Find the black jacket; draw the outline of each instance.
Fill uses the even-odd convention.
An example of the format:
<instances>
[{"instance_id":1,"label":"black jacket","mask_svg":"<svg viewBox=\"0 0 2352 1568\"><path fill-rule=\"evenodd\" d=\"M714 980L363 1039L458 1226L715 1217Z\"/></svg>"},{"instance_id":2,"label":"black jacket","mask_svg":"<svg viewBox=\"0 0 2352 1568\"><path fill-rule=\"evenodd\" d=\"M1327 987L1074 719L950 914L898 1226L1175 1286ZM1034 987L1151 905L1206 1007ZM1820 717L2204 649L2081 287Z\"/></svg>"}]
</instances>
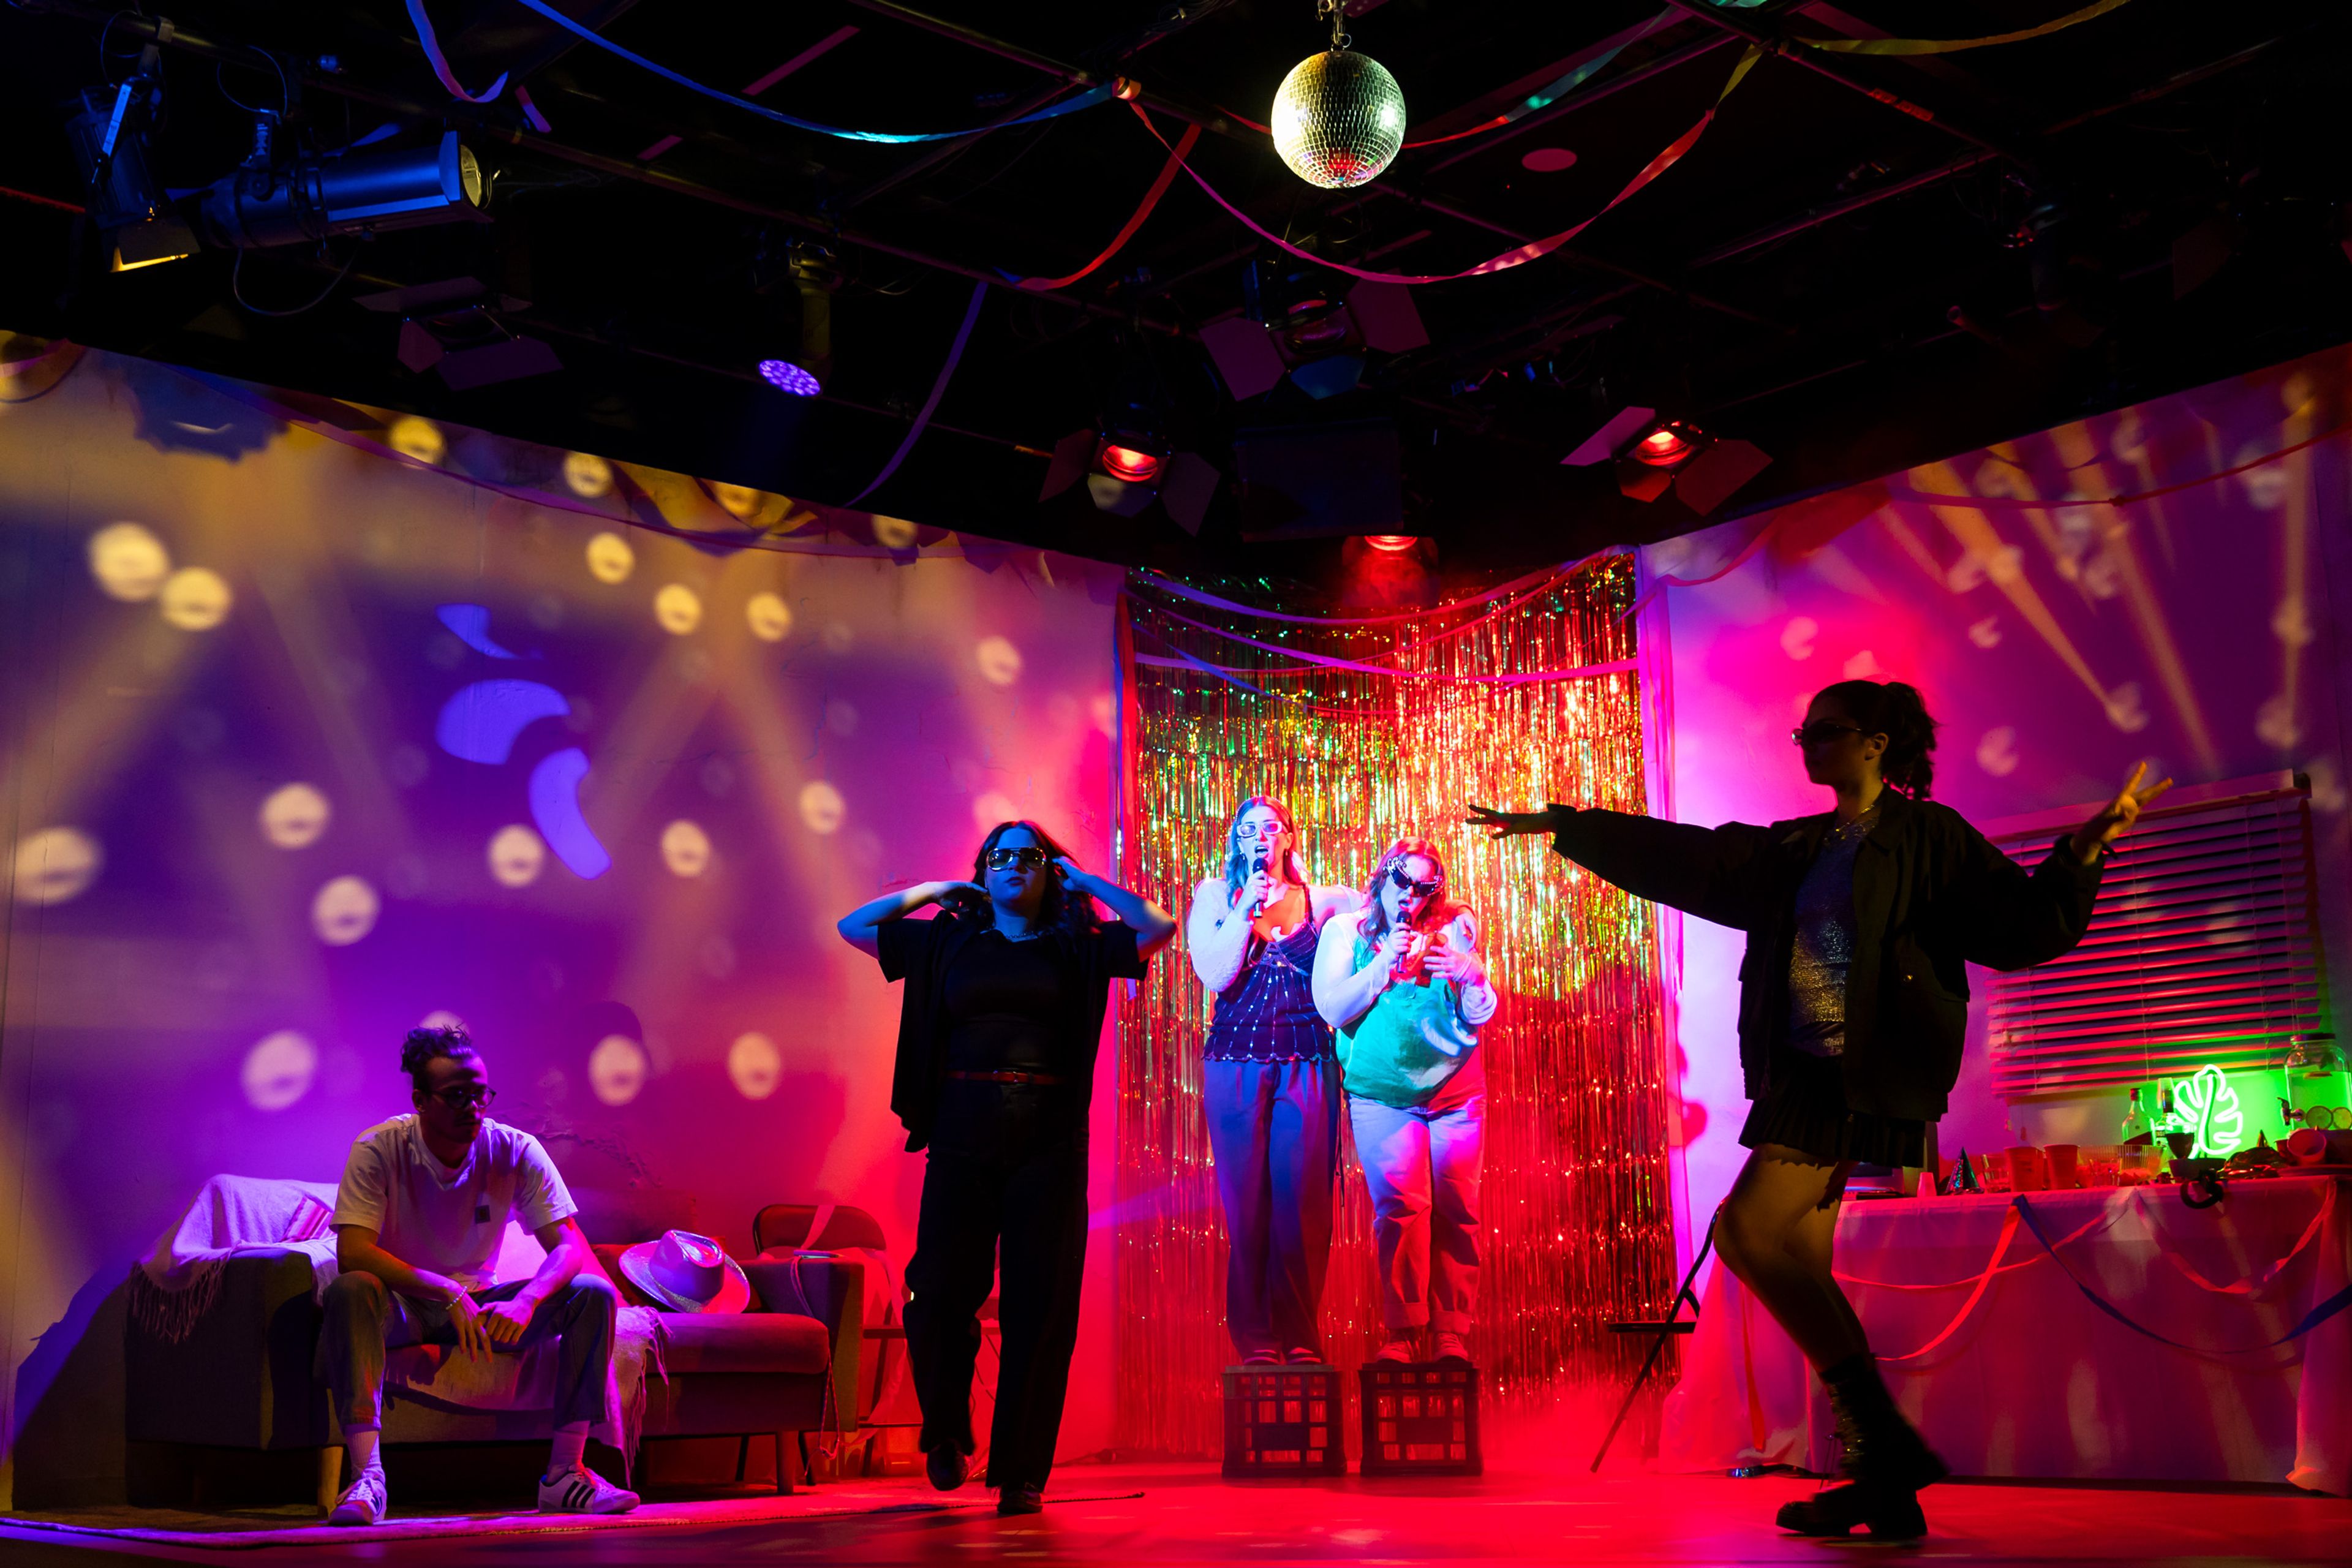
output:
<instances>
[{"instance_id":1,"label":"black jacket","mask_svg":"<svg viewBox=\"0 0 2352 1568\"><path fill-rule=\"evenodd\" d=\"M2021 969L2061 956L2082 940L2105 860L2084 867L2063 838L2030 876L1947 805L1911 800L1890 790L1881 795L1880 819L1857 851L1853 874L1855 946L1848 973L1843 1073L1849 1110L1895 1118L1931 1121L1943 1115L1961 1062L1967 1023L1968 962L2000 970ZM1790 1049L1789 975L1795 940L1795 895L1835 816L1829 813L1759 826L1736 823L1710 829L1614 812L1552 807L1568 815L1554 841L1555 851L1627 891L1749 934L1742 966L1738 1033L1746 1089L1751 1100L1764 1092L1775 1058Z\"/></svg>"},{"instance_id":2,"label":"black jacket","mask_svg":"<svg viewBox=\"0 0 2352 1568\"><path fill-rule=\"evenodd\" d=\"M949 1023L944 1000L948 970L981 927L973 921L943 910L927 918L887 920L877 930L878 961L887 981L905 981L890 1106L908 1131L908 1151L919 1151L929 1144L946 1073ZM1139 951L1136 931L1115 920L1086 930L1058 929L1039 939L1061 969L1068 1006L1064 1024L1064 1055L1090 1097L1095 1061L1112 980L1142 978L1150 959Z\"/></svg>"}]
</instances>

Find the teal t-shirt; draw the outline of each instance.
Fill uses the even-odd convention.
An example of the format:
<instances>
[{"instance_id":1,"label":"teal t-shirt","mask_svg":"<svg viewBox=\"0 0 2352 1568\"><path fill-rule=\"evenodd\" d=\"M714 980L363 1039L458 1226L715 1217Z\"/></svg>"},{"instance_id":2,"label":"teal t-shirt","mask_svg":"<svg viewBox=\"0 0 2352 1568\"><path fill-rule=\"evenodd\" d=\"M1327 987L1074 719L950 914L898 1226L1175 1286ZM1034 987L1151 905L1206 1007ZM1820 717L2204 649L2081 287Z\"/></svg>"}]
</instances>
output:
<instances>
[{"instance_id":1,"label":"teal t-shirt","mask_svg":"<svg viewBox=\"0 0 2352 1568\"><path fill-rule=\"evenodd\" d=\"M1425 984L1393 983L1358 1020L1339 1029L1335 1043L1347 1091L1400 1110L1425 1105L1462 1068L1477 1042L1476 1029L1462 1021L1457 986L1452 982L1431 976ZM1370 962L1374 950L1359 935L1353 946L1353 963L1359 972Z\"/></svg>"}]
</instances>

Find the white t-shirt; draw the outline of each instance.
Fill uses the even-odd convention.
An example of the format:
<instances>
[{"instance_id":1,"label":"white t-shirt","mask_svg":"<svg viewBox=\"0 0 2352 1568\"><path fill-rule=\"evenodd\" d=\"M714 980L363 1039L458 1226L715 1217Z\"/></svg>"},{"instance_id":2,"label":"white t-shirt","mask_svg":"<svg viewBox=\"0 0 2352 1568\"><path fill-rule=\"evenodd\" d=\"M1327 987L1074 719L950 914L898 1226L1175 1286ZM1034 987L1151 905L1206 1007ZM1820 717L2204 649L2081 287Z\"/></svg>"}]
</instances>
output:
<instances>
[{"instance_id":1,"label":"white t-shirt","mask_svg":"<svg viewBox=\"0 0 2352 1568\"><path fill-rule=\"evenodd\" d=\"M417 1116L408 1112L362 1132L352 1148L337 1197L333 1224L373 1228L383 1248L410 1266L441 1273L472 1289L497 1283L492 1266L510 1215L530 1232L578 1212L554 1164L536 1137L486 1118L461 1168L452 1172L425 1147Z\"/></svg>"}]
</instances>

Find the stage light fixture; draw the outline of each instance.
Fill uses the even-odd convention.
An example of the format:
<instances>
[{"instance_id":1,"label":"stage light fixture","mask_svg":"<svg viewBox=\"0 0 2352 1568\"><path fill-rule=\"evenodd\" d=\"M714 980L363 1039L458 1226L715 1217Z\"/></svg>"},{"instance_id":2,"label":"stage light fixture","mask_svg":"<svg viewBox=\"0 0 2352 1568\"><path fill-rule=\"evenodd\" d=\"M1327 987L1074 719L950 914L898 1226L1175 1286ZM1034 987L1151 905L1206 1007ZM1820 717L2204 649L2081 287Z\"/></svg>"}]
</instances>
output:
<instances>
[{"instance_id":1,"label":"stage light fixture","mask_svg":"<svg viewBox=\"0 0 2352 1568\"><path fill-rule=\"evenodd\" d=\"M66 130L85 184L87 216L109 241L110 270L121 273L188 257L197 248L194 234L169 206L168 198L149 172L147 135L161 110L160 51L151 46L142 53L139 69L120 85L87 89L68 107L74 110Z\"/></svg>"},{"instance_id":2,"label":"stage light fixture","mask_svg":"<svg viewBox=\"0 0 2352 1568\"><path fill-rule=\"evenodd\" d=\"M1419 543L1417 536L1386 534L1365 536L1365 542L1372 549L1385 552L1399 553L1411 551Z\"/></svg>"},{"instance_id":3,"label":"stage light fixture","mask_svg":"<svg viewBox=\"0 0 2352 1568\"><path fill-rule=\"evenodd\" d=\"M815 397L822 390L818 378L803 366L790 360L771 358L760 361L757 369L762 379L782 392L800 397Z\"/></svg>"},{"instance_id":4,"label":"stage light fixture","mask_svg":"<svg viewBox=\"0 0 2352 1568\"><path fill-rule=\"evenodd\" d=\"M1105 438L1097 459L1106 475L1122 482L1141 485L1152 483L1159 477L1164 459L1160 453L1138 444L1134 437L1124 437L1118 438Z\"/></svg>"},{"instance_id":5,"label":"stage light fixture","mask_svg":"<svg viewBox=\"0 0 2352 1568\"><path fill-rule=\"evenodd\" d=\"M1561 460L1565 466L1589 467L1613 459L1621 492L1630 499L1645 502L1657 500L1671 489L1689 510L1704 517L1770 463L1769 456L1749 442L1719 438L1687 419L1661 418L1654 407L1630 406L1622 408Z\"/></svg>"},{"instance_id":6,"label":"stage light fixture","mask_svg":"<svg viewBox=\"0 0 2352 1568\"><path fill-rule=\"evenodd\" d=\"M1318 15L1331 21L1331 48L1300 62L1287 74L1277 91L1269 117L1276 151L1287 167L1306 182L1322 188L1348 188L1370 183L1387 168L1401 150L1406 123L1405 101L1394 78L1373 59L1348 52L1351 39L1344 30L1346 0L1318 0Z\"/></svg>"},{"instance_id":7,"label":"stage light fixture","mask_svg":"<svg viewBox=\"0 0 2352 1568\"><path fill-rule=\"evenodd\" d=\"M203 236L209 243L232 249L310 243L336 235L379 232L458 221L485 221L491 182L473 152L451 131L431 145L356 156L320 157L305 153L282 163L270 156L272 116L257 123L256 154L236 172L217 181L196 199L195 212Z\"/></svg>"},{"instance_id":8,"label":"stage light fixture","mask_svg":"<svg viewBox=\"0 0 2352 1568\"><path fill-rule=\"evenodd\" d=\"M1242 401L1271 390L1286 378L1318 401L1359 387L1374 363L1370 355L1406 353L1431 342L1408 288L1366 280L1353 282L1312 263L1254 261L1244 271L1244 314L1202 327L1199 336L1233 397Z\"/></svg>"},{"instance_id":9,"label":"stage light fixture","mask_svg":"<svg viewBox=\"0 0 2352 1568\"><path fill-rule=\"evenodd\" d=\"M1124 518L1140 515L1157 502L1186 532L1197 534L1223 477L1215 466L1193 452L1172 450L1163 439L1147 433L1116 429L1107 434L1089 426L1071 433L1056 443L1038 500L1047 501L1076 486L1082 479L1089 500L1098 510Z\"/></svg>"}]
</instances>

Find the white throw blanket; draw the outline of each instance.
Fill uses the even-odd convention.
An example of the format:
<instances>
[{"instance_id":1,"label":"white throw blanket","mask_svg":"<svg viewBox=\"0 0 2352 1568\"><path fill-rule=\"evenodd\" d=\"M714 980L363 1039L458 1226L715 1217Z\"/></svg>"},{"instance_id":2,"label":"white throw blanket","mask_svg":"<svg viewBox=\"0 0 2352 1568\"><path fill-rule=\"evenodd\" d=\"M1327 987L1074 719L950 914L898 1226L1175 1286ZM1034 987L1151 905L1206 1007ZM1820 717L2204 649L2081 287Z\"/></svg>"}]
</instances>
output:
<instances>
[{"instance_id":1,"label":"white throw blanket","mask_svg":"<svg viewBox=\"0 0 2352 1568\"><path fill-rule=\"evenodd\" d=\"M223 1263L240 1250L299 1250L311 1261L314 1300L321 1297L338 1270L331 1221L337 1189L333 1184L217 1174L205 1183L179 1220L163 1233L133 1278L131 1310L142 1328L171 1343L184 1341L217 1300Z\"/></svg>"}]
</instances>

